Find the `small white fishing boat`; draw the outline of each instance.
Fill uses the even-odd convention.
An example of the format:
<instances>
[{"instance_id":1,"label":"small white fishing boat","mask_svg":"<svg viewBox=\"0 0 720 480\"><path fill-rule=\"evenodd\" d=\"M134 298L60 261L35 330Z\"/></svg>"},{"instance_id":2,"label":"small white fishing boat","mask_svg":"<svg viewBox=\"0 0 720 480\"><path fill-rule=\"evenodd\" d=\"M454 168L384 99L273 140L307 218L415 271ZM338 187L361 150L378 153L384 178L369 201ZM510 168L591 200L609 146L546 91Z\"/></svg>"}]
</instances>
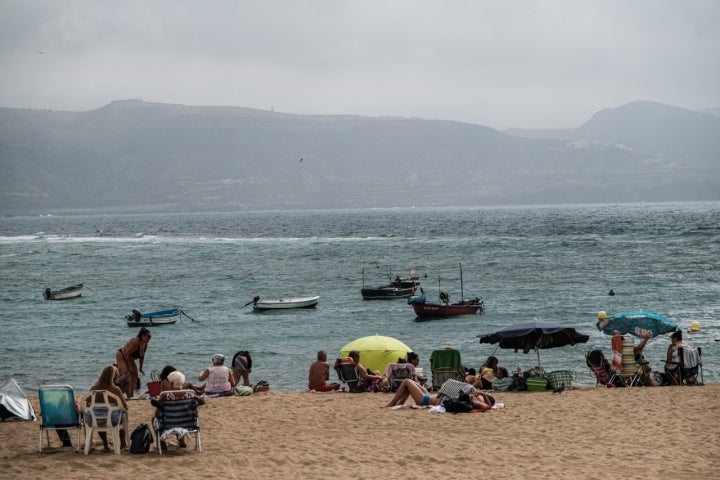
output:
<instances>
[{"instance_id":1,"label":"small white fishing boat","mask_svg":"<svg viewBox=\"0 0 720 480\"><path fill-rule=\"evenodd\" d=\"M65 300L70 299L77 298L81 296L83 292L84 285L82 283L75 285L69 287L58 290L51 290L50 288L46 288L43 295L46 300Z\"/></svg>"},{"instance_id":2,"label":"small white fishing boat","mask_svg":"<svg viewBox=\"0 0 720 480\"><path fill-rule=\"evenodd\" d=\"M294 297L290 298L270 299L261 299L258 295L249 302L244 305L245 306L252 304L254 310L275 310L282 309L315 308L319 301L320 296Z\"/></svg>"}]
</instances>

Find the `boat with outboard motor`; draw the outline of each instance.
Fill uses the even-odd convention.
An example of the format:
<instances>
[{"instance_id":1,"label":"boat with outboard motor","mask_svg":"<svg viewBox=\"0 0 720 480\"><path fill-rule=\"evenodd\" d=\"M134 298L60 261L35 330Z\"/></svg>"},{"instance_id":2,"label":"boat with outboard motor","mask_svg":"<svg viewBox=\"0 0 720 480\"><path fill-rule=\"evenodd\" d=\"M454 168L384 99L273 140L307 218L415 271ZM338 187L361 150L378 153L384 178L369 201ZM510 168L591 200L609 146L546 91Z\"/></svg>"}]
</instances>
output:
<instances>
[{"instance_id":1,"label":"boat with outboard motor","mask_svg":"<svg viewBox=\"0 0 720 480\"><path fill-rule=\"evenodd\" d=\"M46 288L43 293L44 298L47 300L64 300L76 298L80 297L83 294L84 284L81 283L76 285L71 286L58 290L51 290L50 288Z\"/></svg>"},{"instance_id":2,"label":"boat with outboard motor","mask_svg":"<svg viewBox=\"0 0 720 480\"><path fill-rule=\"evenodd\" d=\"M268 299L262 299L258 296L255 296L252 300L243 306L253 305L253 309L257 311L270 310L303 309L308 309L315 308L319 302L320 296L292 297L288 298Z\"/></svg>"},{"instance_id":3,"label":"boat with outboard motor","mask_svg":"<svg viewBox=\"0 0 720 480\"><path fill-rule=\"evenodd\" d=\"M183 311L178 308L169 309L142 313L138 309L133 309L131 314L125 316L128 327L155 326L175 324Z\"/></svg>"},{"instance_id":4,"label":"boat with outboard motor","mask_svg":"<svg viewBox=\"0 0 720 480\"><path fill-rule=\"evenodd\" d=\"M440 289L439 294L439 302L428 302L422 287L420 296L413 295L408 298L407 303L411 305L416 315L415 321L421 321L465 315L470 315L478 313L484 313L484 301L479 296L466 301L463 297L463 282L462 265L460 265L461 299L460 302L450 303L449 293Z\"/></svg>"},{"instance_id":5,"label":"boat with outboard motor","mask_svg":"<svg viewBox=\"0 0 720 480\"><path fill-rule=\"evenodd\" d=\"M364 300L406 298L415 294L416 287L420 287L420 277L416 275L416 270L412 269L408 277L402 277L397 276L389 284L373 287L365 287L365 273L363 268L363 285L361 289L361 294Z\"/></svg>"}]
</instances>

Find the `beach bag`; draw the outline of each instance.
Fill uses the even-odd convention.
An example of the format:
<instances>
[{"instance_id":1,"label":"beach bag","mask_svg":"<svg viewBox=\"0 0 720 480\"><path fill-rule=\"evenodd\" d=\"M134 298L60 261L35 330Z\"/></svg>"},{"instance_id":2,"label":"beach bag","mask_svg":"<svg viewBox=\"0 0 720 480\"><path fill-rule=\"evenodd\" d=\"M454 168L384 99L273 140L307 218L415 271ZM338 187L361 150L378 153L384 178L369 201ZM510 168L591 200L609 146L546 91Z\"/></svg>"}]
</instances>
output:
<instances>
[{"instance_id":1,"label":"beach bag","mask_svg":"<svg viewBox=\"0 0 720 480\"><path fill-rule=\"evenodd\" d=\"M517 374L513 374L512 382L508 388L509 391L527 391L527 384L526 380L524 376Z\"/></svg>"},{"instance_id":2,"label":"beach bag","mask_svg":"<svg viewBox=\"0 0 720 480\"><path fill-rule=\"evenodd\" d=\"M268 382L264 380L259 380L256 384L252 386L253 390L253 392L266 392L270 389L269 382Z\"/></svg>"},{"instance_id":3,"label":"beach bag","mask_svg":"<svg viewBox=\"0 0 720 480\"><path fill-rule=\"evenodd\" d=\"M253 392L253 387L249 386L242 385L238 385L232 389L232 394L236 396L247 396L252 394Z\"/></svg>"},{"instance_id":4,"label":"beach bag","mask_svg":"<svg viewBox=\"0 0 720 480\"><path fill-rule=\"evenodd\" d=\"M153 439L150 427L146 424L139 424L133 431L130 437L130 453L135 454L139 454L148 453L150 449L150 445L153 443Z\"/></svg>"},{"instance_id":5,"label":"beach bag","mask_svg":"<svg viewBox=\"0 0 720 480\"><path fill-rule=\"evenodd\" d=\"M156 370L151 371L151 377L152 381L147 383L148 392L151 397L157 397L161 392L160 371Z\"/></svg>"}]
</instances>

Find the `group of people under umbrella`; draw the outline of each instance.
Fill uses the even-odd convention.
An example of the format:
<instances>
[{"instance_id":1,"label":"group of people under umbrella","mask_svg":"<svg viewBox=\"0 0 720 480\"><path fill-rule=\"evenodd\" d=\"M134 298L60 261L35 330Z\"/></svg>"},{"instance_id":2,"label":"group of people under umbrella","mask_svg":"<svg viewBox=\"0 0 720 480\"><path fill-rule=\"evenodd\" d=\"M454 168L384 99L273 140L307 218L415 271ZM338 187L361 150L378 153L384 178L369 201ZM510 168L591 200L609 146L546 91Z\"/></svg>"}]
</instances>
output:
<instances>
[{"instance_id":1,"label":"group of people under umbrella","mask_svg":"<svg viewBox=\"0 0 720 480\"><path fill-rule=\"evenodd\" d=\"M666 363L666 370L679 366L678 372L680 381L674 383L682 383L685 378L692 375L693 371L697 376L697 367L702 365L695 350L682 340L682 333L679 327L665 317L654 312L639 310L608 316L604 311L598 314L597 328L604 333L616 337L628 334L641 339L640 352L649 339L668 333L673 333ZM588 342L590 336L578 332L575 328L555 322L540 320L531 320L504 327L492 333L478 335L480 343L495 345L499 348L520 351L526 354L534 350L537 356L537 366L542 371L540 361L540 350L580 344ZM362 352L363 363L372 370L383 371L386 366L412 350L395 338L376 335L358 339L348 344L340 350L343 355L353 350ZM640 353L638 360L640 373L649 373L649 368ZM682 358L683 351L690 358ZM633 365L637 366L634 360Z\"/></svg>"}]
</instances>

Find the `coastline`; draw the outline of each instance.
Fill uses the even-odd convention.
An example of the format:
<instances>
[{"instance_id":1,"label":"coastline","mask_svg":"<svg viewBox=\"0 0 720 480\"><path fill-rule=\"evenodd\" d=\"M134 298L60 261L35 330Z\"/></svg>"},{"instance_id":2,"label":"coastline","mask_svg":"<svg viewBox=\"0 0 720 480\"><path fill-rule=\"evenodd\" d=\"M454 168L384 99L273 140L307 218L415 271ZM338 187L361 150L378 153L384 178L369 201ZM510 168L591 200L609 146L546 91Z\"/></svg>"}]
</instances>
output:
<instances>
[{"instance_id":1,"label":"coastline","mask_svg":"<svg viewBox=\"0 0 720 480\"><path fill-rule=\"evenodd\" d=\"M62 448L54 432L50 432L51 447L38 454L39 422L12 421L0 423L0 469L6 479L43 478L51 472L55 478L90 479L112 476L143 478L162 476L214 476L220 478L328 478L349 477L363 479L386 477L430 478L485 475L495 479L543 478L564 479L636 479L717 478L717 433L720 429L720 383L701 386L614 389L583 387L562 392L494 392L495 397L505 408L485 413L457 414L432 414L423 409L382 409L391 397L385 393L367 394L284 392L257 393L247 397L211 398L200 409L203 452L194 452L192 440L187 449L172 449L161 457L153 446L147 455L123 454L119 457L103 451L98 436L94 436L94 449L86 456L72 448ZM133 400L129 402L130 429L151 419L153 408L148 400ZM29 399L38 415L37 396ZM77 435L73 430L71 436L74 445Z\"/></svg>"}]
</instances>

